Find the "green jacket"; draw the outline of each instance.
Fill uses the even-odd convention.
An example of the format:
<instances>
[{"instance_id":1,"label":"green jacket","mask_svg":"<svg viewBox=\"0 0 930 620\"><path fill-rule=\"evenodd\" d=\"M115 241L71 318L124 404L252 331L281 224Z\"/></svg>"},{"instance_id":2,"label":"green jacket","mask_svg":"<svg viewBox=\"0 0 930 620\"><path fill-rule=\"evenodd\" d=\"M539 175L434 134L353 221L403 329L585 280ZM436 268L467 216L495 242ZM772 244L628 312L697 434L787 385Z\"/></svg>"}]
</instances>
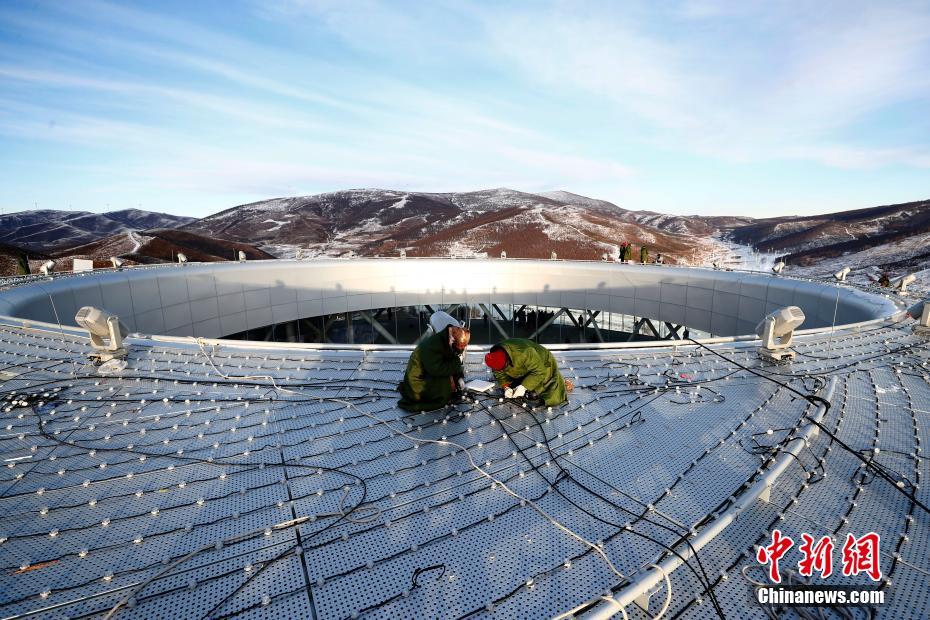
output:
<instances>
[{"instance_id":1,"label":"green jacket","mask_svg":"<svg viewBox=\"0 0 930 620\"><path fill-rule=\"evenodd\" d=\"M454 380L464 375L462 364L457 354L448 345L449 337L447 328L427 338L419 344L409 358L404 378L397 388L402 397L398 403L401 408L413 412L434 410L442 407L449 403L452 397Z\"/></svg>"},{"instance_id":2,"label":"green jacket","mask_svg":"<svg viewBox=\"0 0 930 620\"><path fill-rule=\"evenodd\" d=\"M568 400L564 380L559 371L554 357L548 349L530 340L518 338L513 338L502 341L491 349L502 348L508 355L509 363L503 370L493 372L500 387L523 385L527 391L535 391L547 406L556 406Z\"/></svg>"}]
</instances>

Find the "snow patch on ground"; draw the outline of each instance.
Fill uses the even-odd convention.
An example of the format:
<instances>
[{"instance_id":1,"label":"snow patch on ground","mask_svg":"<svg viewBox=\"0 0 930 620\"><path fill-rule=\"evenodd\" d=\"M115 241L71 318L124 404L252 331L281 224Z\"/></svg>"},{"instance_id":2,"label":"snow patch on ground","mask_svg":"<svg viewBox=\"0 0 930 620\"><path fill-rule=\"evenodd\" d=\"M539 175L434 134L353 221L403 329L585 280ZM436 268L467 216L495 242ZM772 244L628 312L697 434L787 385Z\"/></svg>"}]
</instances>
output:
<instances>
[{"instance_id":1,"label":"snow patch on ground","mask_svg":"<svg viewBox=\"0 0 930 620\"><path fill-rule=\"evenodd\" d=\"M448 243L446 247L448 256L459 258L488 258L488 252L479 252L465 242L457 240Z\"/></svg>"},{"instance_id":2,"label":"snow patch on ground","mask_svg":"<svg viewBox=\"0 0 930 620\"><path fill-rule=\"evenodd\" d=\"M271 232L279 229L283 226L290 223L290 222L271 219L266 219L261 222L264 223L271 223L275 225L267 228L263 232Z\"/></svg>"},{"instance_id":3,"label":"snow patch on ground","mask_svg":"<svg viewBox=\"0 0 930 620\"><path fill-rule=\"evenodd\" d=\"M848 281L861 284L870 284L881 275L883 270L887 271L891 280L913 272L917 277L917 281L908 287L910 291L927 293L930 289L930 258L914 258L925 253L930 249L930 233L923 233L875 247L833 258L824 259L811 266L788 266L787 273L817 279L828 278L848 265L852 270L847 277ZM916 264L909 266L899 266L890 264L909 259L914 259ZM883 269L884 264L889 267Z\"/></svg>"},{"instance_id":4,"label":"snow patch on ground","mask_svg":"<svg viewBox=\"0 0 930 620\"><path fill-rule=\"evenodd\" d=\"M134 245L128 253L134 253L138 251L141 247L143 243L140 237L136 232L132 231L128 231L127 234L128 240Z\"/></svg>"}]
</instances>

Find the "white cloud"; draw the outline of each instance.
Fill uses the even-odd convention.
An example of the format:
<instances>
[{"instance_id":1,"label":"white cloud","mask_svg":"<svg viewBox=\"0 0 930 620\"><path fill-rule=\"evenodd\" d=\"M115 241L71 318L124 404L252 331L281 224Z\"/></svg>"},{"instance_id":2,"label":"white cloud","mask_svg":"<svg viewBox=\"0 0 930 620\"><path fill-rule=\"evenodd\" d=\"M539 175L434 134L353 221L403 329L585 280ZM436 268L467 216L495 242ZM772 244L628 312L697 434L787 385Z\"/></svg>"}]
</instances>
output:
<instances>
[{"instance_id":1,"label":"white cloud","mask_svg":"<svg viewBox=\"0 0 930 620\"><path fill-rule=\"evenodd\" d=\"M856 170L867 170L881 168L886 166L901 165L917 168L930 168L930 150L917 148L871 148L837 145L794 146L779 153L780 156L818 162L832 167Z\"/></svg>"},{"instance_id":2,"label":"white cloud","mask_svg":"<svg viewBox=\"0 0 930 620\"><path fill-rule=\"evenodd\" d=\"M485 24L497 51L535 79L563 91L576 89L611 100L622 113L630 114L655 128L662 146L738 161L766 160L779 153L790 152L795 145L834 139L868 114L899 102L917 100L930 103L930 13L925 5L793 5L741 5L741 14L735 19L717 3L687 3L680 8L688 18L701 18L711 25L700 27L643 19L642 11L623 11L617 4L582 12L563 4L547 10L518 10L503 15L488 10Z\"/></svg>"},{"instance_id":3,"label":"white cloud","mask_svg":"<svg viewBox=\"0 0 930 620\"><path fill-rule=\"evenodd\" d=\"M930 15L927 5L731 3L715 0L686 0L675 3L421 3L416 10L387 0L352 2L297 0L251 4L266 20L256 24L253 16L231 15L228 24L250 23L225 33L195 12L185 15L94 0L75 1L32 10L18 6L1 10L32 44L0 41L0 133L18 139L97 147L119 175L125 164L140 184L149 176L153 193L164 187L203 194L275 195L374 185L416 190L464 190L503 185L529 190L563 188L660 210L675 204L665 181L693 160L719 176L696 182L727 188L732 168L718 162L802 161L843 169L928 166L927 135L898 131L894 140L869 118L902 103L917 107L930 99ZM281 32L281 38L253 36L268 31ZM677 196L693 195L681 185Z\"/></svg>"}]
</instances>

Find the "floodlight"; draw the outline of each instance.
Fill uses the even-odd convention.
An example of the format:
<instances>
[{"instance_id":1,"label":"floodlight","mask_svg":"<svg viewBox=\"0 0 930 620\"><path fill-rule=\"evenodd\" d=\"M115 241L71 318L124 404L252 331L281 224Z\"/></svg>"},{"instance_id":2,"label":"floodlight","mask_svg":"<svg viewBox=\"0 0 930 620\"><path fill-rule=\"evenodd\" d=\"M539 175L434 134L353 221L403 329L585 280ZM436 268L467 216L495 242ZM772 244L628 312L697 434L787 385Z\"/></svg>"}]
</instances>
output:
<instances>
[{"instance_id":1,"label":"floodlight","mask_svg":"<svg viewBox=\"0 0 930 620\"><path fill-rule=\"evenodd\" d=\"M785 359L793 359L796 354L788 349L792 340L794 330L804 322L805 316L802 310L796 306L789 306L775 311L767 315L756 327L756 333L763 341L760 354L763 358L778 361Z\"/></svg>"},{"instance_id":2,"label":"floodlight","mask_svg":"<svg viewBox=\"0 0 930 620\"><path fill-rule=\"evenodd\" d=\"M779 261L773 265L772 270L774 273L779 274L782 272L786 265L784 261Z\"/></svg>"},{"instance_id":3,"label":"floodlight","mask_svg":"<svg viewBox=\"0 0 930 620\"><path fill-rule=\"evenodd\" d=\"M501 259L505 259L507 258L507 254L506 251L501 251L500 256Z\"/></svg>"},{"instance_id":4,"label":"floodlight","mask_svg":"<svg viewBox=\"0 0 930 620\"><path fill-rule=\"evenodd\" d=\"M908 316L917 320L918 324L913 329L914 333L923 336L930 336L930 301L924 300L912 305L907 311Z\"/></svg>"},{"instance_id":5,"label":"floodlight","mask_svg":"<svg viewBox=\"0 0 930 620\"><path fill-rule=\"evenodd\" d=\"M247 260L247 257L245 252L239 249L238 254L238 258L239 262L243 262Z\"/></svg>"},{"instance_id":6,"label":"floodlight","mask_svg":"<svg viewBox=\"0 0 930 620\"><path fill-rule=\"evenodd\" d=\"M610 258L608 254L607 253L603 253L601 258L602 258L603 261L607 262L609 259Z\"/></svg>"},{"instance_id":7,"label":"floodlight","mask_svg":"<svg viewBox=\"0 0 930 620\"><path fill-rule=\"evenodd\" d=\"M185 254L179 252L177 255L177 260L179 264L187 263L188 259Z\"/></svg>"},{"instance_id":8,"label":"floodlight","mask_svg":"<svg viewBox=\"0 0 930 620\"><path fill-rule=\"evenodd\" d=\"M52 271L56 264L54 260L49 260L40 267L40 271L43 275L48 276Z\"/></svg>"},{"instance_id":9,"label":"floodlight","mask_svg":"<svg viewBox=\"0 0 930 620\"><path fill-rule=\"evenodd\" d=\"M712 266L715 270L720 269L720 263L717 261L713 261L712 264Z\"/></svg>"},{"instance_id":10,"label":"floodlight","mask_svg":"<svg viewBox=\"0 0 930 620\"><path fill-rule=\"evenodd\" d=\"M847 266L842 269L834 274L835 279L841 282L845 282L847 276L851 271L850 267Z\"/></svg>"},{"instance_id":11,"label":"floodlight","mask_svg":"<svg viewBox=\"0 0 930 620\"><path fill-rule=\"evenodd\" d=\"M558 260L558 256L556 252L554 251L552 251L550 256L550 260Z\"/></svg>"},{"instance_id":12,"label":"floodlight","mask_svg":"<svg viewBox=\"0 0 930 620\"><path fill-rule=\"evenodd\" d=\"M124 261L119 258L114 256L115 257L110 257L110 261L113 267L113 268L118 269L122 267L124 263Z\"/></svg>"},{"instance_id":13,"label":"floodlight","mask_svg":"<svg viewBox=\"0 0 930 620\"><path fill-rule=\"evenodd\" d=\"M399 254L401 259L406 259L407 255L407 253L405 249L401 249Z\"/></svg>"},{"instance_id":14,"label":"floodlight","mask_svg":"<svg viewBox=\"0 0 930 620\"><path fill-rule=\"evenodd\" d=\"M90 306L81 307L75 316L75 322L88 331L94 352L90 356L102 362L117 358L122 358L126 356L126 350L123 346L123 338L128 335L128 329L121 322L118 317L104 310Z\"/></svg>"},{"instance_id":15,"label":"floodlight","mask_svg":"<svg viewBox=\"0 0 930 620\"><path fill-rule=\"evenodd\" d=\"M917 279L915 274L909 274L896 279L892 282L892 286L897 289L901 293L905 293L907 290L907 286L912 283Z\"/></svg>"}]
</instances>

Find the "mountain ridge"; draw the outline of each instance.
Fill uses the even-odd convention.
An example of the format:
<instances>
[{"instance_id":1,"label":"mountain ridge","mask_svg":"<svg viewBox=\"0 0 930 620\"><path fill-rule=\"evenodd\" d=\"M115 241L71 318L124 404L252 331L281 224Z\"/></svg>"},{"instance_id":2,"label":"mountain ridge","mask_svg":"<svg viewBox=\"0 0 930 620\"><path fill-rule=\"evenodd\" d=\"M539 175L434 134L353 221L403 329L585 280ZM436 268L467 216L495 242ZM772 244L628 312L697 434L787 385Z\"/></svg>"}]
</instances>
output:
<instances>
[{"instance_id":1,"label":"mountain ridge","mask_svg":"<svg viewBox=\"0 0 930 620\"><path fill-rule=\"evenodd\" d=\"M0 241L12 244L29 251L44 252L91 242L102 237L132 230L161 227L175 227L191 222L196 218L134 209L126 209L100 213L46 209L23 211L0 215Z\"/></svg>"},{"instance_id":2,"label":"mountain ridge","mask_svg":"<svg viewBox=\"0 0 930 620\"><path fill-rule=\"evenodd\" d=\"M832 265L850 255L859 265L894 269L930 263L920 239L930 235L930 199L810 216L784 216L761 218L726 216L687 216L632 210L607 201L562 190L534 193L501 187L467 192L419 192L373 188L348 189L303 196L284 196L234 206L200 219L129 209L99 214L50 210L26 211L0 216L0 242L17 246L6 250L8 265L15 265L22 253L54 256L57 260L87 256L106 263L111 255L135 262L171 261L182 250L193 260L230 260L240 248L252 258L332 256L358 256L397 255L401 250L412 256L498 256L502 251L513 257L548 258L554 251L560 258L593 260L619 256L621 243L632 243L635 260L642 245L648 248L652 257L661 252L668 263L706 264L743 251L733 248L742 247L783 256L793 269L803 270L821 263ZM735 264L726 257L721 264Z\"/></svg>"},{"instance_id":3,"label":"mountain ridge","mask_svg":"<svg viewBox=\"0 0 930 620\"><path fill-rule=\"evenodd\" d=\"M673 257L682 257L701 241L684 238L689 231L665 229L641 223L627 215L631 212L612 203L567 192L536 194L503 188L464 192L412 192L366 188L304 196L275 198L234 207L183 226L184 230L256 243L280 256L294 256L299 249L313 255L339 256L352 255L372 255L405 251L412 255L455 255L464 256L497 255L503 250L515 256L548 257L552 251L566 258L598 259L604 254L618 256L621 241L661 245Z\"/></svg>"}]
</instances>

